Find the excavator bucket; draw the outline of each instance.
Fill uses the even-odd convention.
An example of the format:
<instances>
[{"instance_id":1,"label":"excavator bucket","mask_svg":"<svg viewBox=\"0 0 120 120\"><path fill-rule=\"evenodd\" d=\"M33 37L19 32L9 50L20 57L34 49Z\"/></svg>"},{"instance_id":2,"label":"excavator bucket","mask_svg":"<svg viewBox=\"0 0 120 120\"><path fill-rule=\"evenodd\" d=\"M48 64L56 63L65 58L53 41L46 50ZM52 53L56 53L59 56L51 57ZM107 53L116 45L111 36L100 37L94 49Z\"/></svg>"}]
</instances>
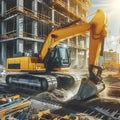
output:
<instances>
[{"instance_id":1,"label":"excavator bucket","mask_svg":"<svg viewBox=\"0 0 120 120\"><path fill-rule=\"evenodd\" d=\"M97 94L105 89L105 84L104 83L100 83L97 85L96 85L88 79L87 78L83 78L81 82L81 84L79 88L78 92L74 98L74 99L81 100L89 99L90 98L97 95Z\"/></svg>"},{"instance_id":2,"label":"excavator bucket","mask_svg":"<svg viewBox=\"0 0 120 120\"><path fill-rule=\"evenodd\" d=\"M60 79L62 78L62 74L59 78L61 83L60 87L53 90L49 92L44 92L40 94L39 95L40 98L45 98L61 102L68 102L68 101L76 99L77 100L86 100L91 98L97 95L97 94L105 89L105 87L104 83L95 84L90 80L89 79L89 78L78 75L77 77L75 76L70 77L69 75L68 80L66 79L67 80Z\"/></svg>"},{"instance_id":3,"label":"excavator bucket","mask_svg":"<svg viewBox=\"0 0 120 120\"><path fill-rule=\"evenodd\" d=\"M89 80L88 80L85 78L83 78L81 82L81 84L79 88L78 92L75 99L80 100L84 100L96 95L97 91L97 89L95 85Z\"/></svg>"}]
</instances>

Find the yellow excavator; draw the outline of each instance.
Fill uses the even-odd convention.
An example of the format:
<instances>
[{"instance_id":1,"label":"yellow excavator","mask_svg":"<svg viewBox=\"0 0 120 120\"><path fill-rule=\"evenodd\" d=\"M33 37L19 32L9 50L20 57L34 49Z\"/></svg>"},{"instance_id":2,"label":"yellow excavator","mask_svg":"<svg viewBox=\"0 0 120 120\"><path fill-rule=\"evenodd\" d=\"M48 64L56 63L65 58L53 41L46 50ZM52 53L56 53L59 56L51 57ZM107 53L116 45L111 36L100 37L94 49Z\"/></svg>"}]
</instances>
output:
<instances>
[{"instance_id":1,"label":"yellow excavator","mask_svg":"<svg viewBox=\"0 0 120 120\"><path fill-rule=\"evenodd\" d=\"M52 90L57 89L62 89L71 90L71 89L78 80L80 84L78 92L79 99L82 100L86 99L97 94L103 90L104 90L105 86L101 78L101 70L103 70L99 67L95 65L97 61L99 56L100 50L102 47L104 39L107 33L106 31L107 19L105 13L101 10L97 10L95 15L92 20L88 23L73 22L73 24L55 30L50 32L43 45L40 51L39 55L31 56L25 56L10 58L7 59L6 70L7 70L6 83L10 86L14 86L18 88L25 88L35 90L42 92L44 91L48 91L52 92ZM61 43L69 38L71 38L87 32L90 32L89 54L89 71L90 75L88 79L81 78L79 75L71 72L69 72L70 60L70 52L67 46L61 44Z\"/></svg>"},{"instance_id":2,"label":"yellow excavator","mask_svg":"<svg viewBox=\"0 0 120 120\"><path fill-rule=\"evenodd\" d=\"M107 69L109 71L110 70L111 72L114 67L120 68L120 64L115 62L107 61L109 62L107 62L103 65L103 69Z\"/></svg>"}]
</instances>

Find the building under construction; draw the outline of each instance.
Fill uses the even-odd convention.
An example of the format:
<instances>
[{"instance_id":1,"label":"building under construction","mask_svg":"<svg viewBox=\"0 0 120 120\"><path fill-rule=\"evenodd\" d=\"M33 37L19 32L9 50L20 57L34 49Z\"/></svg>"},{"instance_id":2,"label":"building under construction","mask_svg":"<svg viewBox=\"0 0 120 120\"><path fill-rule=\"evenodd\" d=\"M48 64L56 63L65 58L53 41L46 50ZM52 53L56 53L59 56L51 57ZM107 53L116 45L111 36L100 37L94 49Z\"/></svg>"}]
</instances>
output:
<instances>
[{"instance_id":1,"label":"building under construction","mask_svg":"<svg viewBox=\"0 0 120 120\"><path fill-rule=\"evenodd\" d=\"M1 47L0 54L0 63L4 66L6 62L6 58L11 57L12 57L17 54L26 53L39 53L41 46L49 32L59 27L77 19L81 18L82 22L86 22L86 14L88 11L90 7L90 0L0 0L0 14L1 12L0 19L1 19L0 26L0 49ZM81 35L74 38L70 39L67 40L66 44L71 47L72 51L71 53L72 67L75 67L77 64L77 67L82 67L83 63L85 66L85 61L87 64L87 59L86 55L87 51L86 42L86 34L81 34Z\"/></svg>"}]
</instances>

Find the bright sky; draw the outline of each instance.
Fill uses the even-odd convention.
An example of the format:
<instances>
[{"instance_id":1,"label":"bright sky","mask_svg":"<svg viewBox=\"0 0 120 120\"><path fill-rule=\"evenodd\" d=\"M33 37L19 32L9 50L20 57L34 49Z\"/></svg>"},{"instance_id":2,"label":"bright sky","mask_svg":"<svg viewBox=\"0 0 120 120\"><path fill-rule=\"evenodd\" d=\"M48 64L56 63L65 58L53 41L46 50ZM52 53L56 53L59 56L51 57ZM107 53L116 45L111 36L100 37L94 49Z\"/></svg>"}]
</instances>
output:
<instances>
[{"instance_id":1,"label":"bright sky","mask_svg":"<svg viewBox=\"0 0 120 120\"><path fill-rule=\"evenodd\" d=\"M120 52L120 0L91 0L92 4L92 6L90 10L90 13L94 13L97 9L101 9L105 12L108 17L108 24L107 29L108 35L106 39L105 46L105 50L112 49L115 51Z\"/></svg>"}]
</instances>

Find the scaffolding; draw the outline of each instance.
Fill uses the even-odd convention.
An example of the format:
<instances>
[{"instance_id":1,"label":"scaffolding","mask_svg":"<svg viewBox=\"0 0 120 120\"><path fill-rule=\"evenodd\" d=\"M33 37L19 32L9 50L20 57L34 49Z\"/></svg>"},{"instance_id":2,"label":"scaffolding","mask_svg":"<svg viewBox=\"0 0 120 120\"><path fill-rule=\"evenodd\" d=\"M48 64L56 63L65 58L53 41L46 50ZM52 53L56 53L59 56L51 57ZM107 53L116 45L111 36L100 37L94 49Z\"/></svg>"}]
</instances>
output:
<instances>
[{"instance_id":1,"label":"scaffolding","mask_svg":"<svg viewBox=\"0 0 120 120\"><path fill-rule=\"evenodd\" d=\"M32 49L37 50L36 48L41 48L37 46L41 46L42 42L46 39L47 35L54 29L62 27L71 22L77 19L81 19L81 22L86 22L86 14L88 11L91 4L90 5L90 0L45 0L41 1L31 0L32 1L24 0L20 0L22 1L16 0L2 0L2 3L0 0L0 8L3 12L0 18L2 22L1 23L1 28L0 43L11 40L15 41L14 45L18 45L16 48L16 46L12 49L18 50L15 53L22 49L21 51L25 50L25 44L35 44L36 45L29 45L32 46ZM76 58L77 54L80 50L86 52L87 48L86 46L81 44L81 41L85 42L87 35L85 34L81 34L80 36L73 38L69 39L65 44L67 44L73 49L74 57L74 61ZM19 41L23 39L23 42L20 42L20 49L19 47ZM29 41L33 41L29 43L25 40ZM4 43L8 45L9 47L9 43ZM1 48L5 50L6 47ZM7 55L5 56L11 56L9 55L5 54ZM35 42L39 42L37 44ZM4 4L4 6L1 5Z\"/></svg>"},{"instance_id":2,"label":"scaffolding","mask_svg":"<svg viewBox=\"0 0 120 120\"><path fill-rule=\"evenodd\" d=\"M71 0L68 6L67 2L64 0L53 0L52 2L51 0L51 5L57 8L58 8L65 13L66 13L67 17L69 15L71 18L76 19L80 18L84 21L86 21L86 16L81 16L84 15L89 11L88 10L90 5L90 1L86 0L86 2L84 2L85 0L84 1L78 0ZM79 8L76 8L76 4L77 6Z\"/></svg>"},{"instance_id":3,"label":"scaffolding","mask_svg":"<svg viewBox=\"0 0 120 120\"><path fill-rule=\"evenodd\" d=\"M22 6L20 7L23 7L23 10L18 10L16 5L15 7L11 8L10 9L6 11L6 18L10 16L12 16L16 14L18 15L19 14L25 15L24 16L29 18L33 20L35 20L39 22L42 22L40 21L47 23L47 24L51 24L57 26L59 26L57 24L53 24L51 20L49 19L52 19L48 16L42 13L39 13L38 11L37 16L33 13L35 12L31 10ZM5 33L7 34L2 34L1 39L7 39L13 37L18 37L16 35L16 33L17 35L16 30L10 30L12 31ZM39 38L45 38L46 37L48 33L45 35L41 35L41 37L39 36L35 36L31 33L32 34L25 32L23 33L23 37L27 37L28 36L33 37L33 36L38 39ZM16 25L16 22L14 22L13 27L15 23Z\"/></svg>"}]
</instances>

